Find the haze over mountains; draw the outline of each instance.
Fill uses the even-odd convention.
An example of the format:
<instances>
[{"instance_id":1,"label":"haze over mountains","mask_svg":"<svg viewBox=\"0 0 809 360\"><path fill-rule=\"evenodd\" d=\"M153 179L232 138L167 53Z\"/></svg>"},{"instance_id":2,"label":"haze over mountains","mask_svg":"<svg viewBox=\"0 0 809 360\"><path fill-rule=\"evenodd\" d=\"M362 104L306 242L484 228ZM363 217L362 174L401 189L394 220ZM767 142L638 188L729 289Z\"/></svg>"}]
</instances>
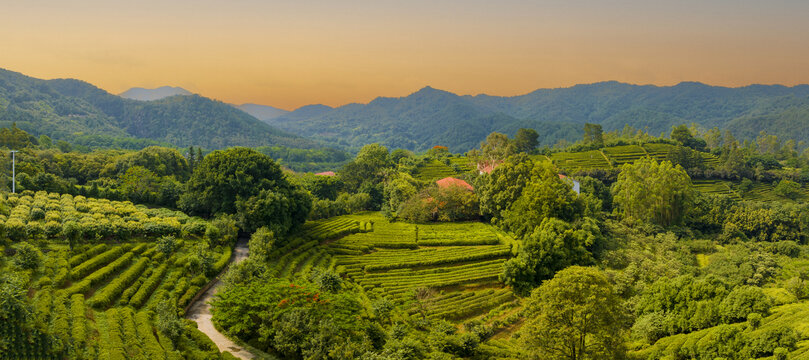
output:
<instances>
[{"instance_id":1,"label":"haze over mountains","mask_svg":"<svg viewBox=\"0 0 809 360\"><path fill-rule=\"evenodd\" d=\"M740 88L717 87L693 82L684 82L674 86L631 85L612 81L555 89L541 89L521 96L505 97L484 95L462 96L428 87L402 98L379 97L367 104L351 104L335 108L307 106L266 122L288 132L354 147L369 142L380 142L389 146L422 151L436 145L449 146L451 151L465 151L475 147L489 132L498 131L513 135L520 126L534 128L539 132L541 144L551 145L560 139L575 140L580 139L583 124L587 122L602 124L606 130L622 129L626 124L657 134L670 131L673 125L696 123L706 128L716 127L729 129L739 138L754 138L762 130L786 139L809 141L809 86L754 85Z\"/></svg>"},{"instance_id":2,"label":"haze over mountains","mask_svg":"<svg viewBox=\"0 0 809 360\"><path fill-rule=\"evenodd\" d=\"M43 134L84 144L102 146L116 142L117 146L140 147L153 143L162 143L185 147L191 145L213 149L231 146L284 146L296 148L313 148L327 146L355 149L367 143L378 142L390 147L422 151L436 145L448 146L452 151L461 152L474 148L493 130L512 135L521 127L536 128L542 145L552 145L561 139L579 140L585 122L602 124L606 130L622 129L626 124L655 134L668 133L673 125L695 123L705 128L717 127L730 130L739 138L754 139L762 130L785 139L809 141L809 86L755 85L732 89L687 81L674 86L631 85L612 81L555 89L541 89L521 96L505 97L485 95L461 96L428 86L410 95L398 98L380 97L366 104L350 104L334 108L323 105L308 105L291 112L265 105L247 104L237 106L191 94L181 88L132 89L117 97L88 83L72 79L41 80L0 69L0 126L9 126L12 122L35 135ZM126 99L124 95L142 100Z\"/></svg>"},{"instance_id":3,"label":"haze over mountains","mask_svg":"<svg viewBox=\"0 0 809 360\"><path fill-rule=\"evenodd\" d=\"M19 127L37 136L42 134L88 146L141 147L151 144L161 143L184 147L193 145L211 149L218 149L236 145L249 146L266 146L279 145L297 148L320 148L322 144L277 129L230 105L197 95L173 96L151 101L142 101L127 99L114 95L83 81L71 79L39 80L14 72L0 69L0 126L7 127L14 123Z\"/></svg>"},{"instance_id":4,"label":"haze over mountains","mask_svg":"<svg viewBox=\"0 0 809 360\"><path fill-rule=\"evenodd\" d=\"M163 86L153 89L147 89L138 87L134 87L118 95L124 98L143 101L150 101L157 100L172 96L181 95L191 95L193 94L189 91L180 87Z\"/></svg>"}]
</instances>

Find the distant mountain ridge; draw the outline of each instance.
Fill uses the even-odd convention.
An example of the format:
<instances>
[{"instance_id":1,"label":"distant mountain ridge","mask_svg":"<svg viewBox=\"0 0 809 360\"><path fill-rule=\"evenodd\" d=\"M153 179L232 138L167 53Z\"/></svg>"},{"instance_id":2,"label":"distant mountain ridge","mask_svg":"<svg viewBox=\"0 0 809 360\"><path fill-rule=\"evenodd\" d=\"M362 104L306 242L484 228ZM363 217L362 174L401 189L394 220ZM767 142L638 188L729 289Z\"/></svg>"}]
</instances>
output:
<instances>
[{"instance_id":1,"label":"distant mountain ridge","mask_svg":"<svg viewBox=\"0 0 809 360\"><path fill-rule=\"evenodd\" d=\"M634 85L612 81L555 89L542 89L520 96L506 97L485 95L461 96L428 86L410 95L399 98L379 97L367 104L350 104L334 108L319 108L317 112L304 107L266 122L289 132L355 147L370 142L379 142L388 146L424 151L435 145L449 146L452 151L465 151L475 147L493 130L513 135L520 127L534 128L539 132L541 144L551 145L560 139L575 141L581 137L583 124L587 122L602 124L606 130L622 129L626 124L657 134L670 131L673 125L696 123L704 127L728 128L741 138L753 138L762 130L780 137L809 141L809 86L754 85L737 88L713 86L695 82L684 82L674 86Z\"/></svg>"},{"instance_id":2,"label":"distant mountain ridge","mask_svg":"<svg viewBox=\"0 0 809 360\"><path fill-rule=\"evenodd\" d=\"M35 135L45 134L57 139L103 143L111 139L128 138L147 139L155 142L172 144L179 147L198 146L210 149L216 149L239 145L252 147L278 145L296 148L321 148L323 144L275 128L228 104L196 95L177 95L149 101L132 100L113 95L86 82L72 79L40 80L11 71L0 69L0 126L6 127L15 122L17 126Z\"/></svg>"},{"instance_id":3,"label":"distant mountain ridge","mask_svg":"<svg viewBox=\"0 0 809 360\"><path fill-rule=\"evenodd\" d=\"M283 115L289 113L289 111L273 107L272 106L247 103L238 106L234 105L237 108L243 111L260 120L265 121L273 119Z\"/></svg>"},{"instance_id":4,"label":"distant mountain ridge","mask_svg":"<svg viewBox=\"0 0 809 360\"><path fill-rule=\"evenodd\" d=\"M162 99L168 97L180 95L191 95L193 94L189 91L180 87L163 86L153 89L149 89L137 87L134 87L118 95L121 97L134 100L145 101L152 101Z\"/></svg>"}]
</instances>

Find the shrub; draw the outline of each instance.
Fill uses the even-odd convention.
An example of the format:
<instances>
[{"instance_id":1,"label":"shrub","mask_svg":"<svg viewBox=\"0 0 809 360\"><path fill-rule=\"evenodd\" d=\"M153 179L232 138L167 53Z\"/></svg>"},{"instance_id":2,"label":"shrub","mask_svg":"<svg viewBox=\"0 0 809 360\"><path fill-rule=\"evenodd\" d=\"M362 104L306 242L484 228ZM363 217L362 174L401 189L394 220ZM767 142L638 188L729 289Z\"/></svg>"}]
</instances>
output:
<instances>
[{"instance_id":1,"label":"shrub","mask_svg":"<svg viewBox=\"0 0 809 360\"><path fill-rule=\"evenodd\" d=\"M23 269L30 270L36 269L40 266L42 254L36 247L26 242L22 242L14 246L16 253L12 260L15 265Z\"/></svg>"}]
</instances>

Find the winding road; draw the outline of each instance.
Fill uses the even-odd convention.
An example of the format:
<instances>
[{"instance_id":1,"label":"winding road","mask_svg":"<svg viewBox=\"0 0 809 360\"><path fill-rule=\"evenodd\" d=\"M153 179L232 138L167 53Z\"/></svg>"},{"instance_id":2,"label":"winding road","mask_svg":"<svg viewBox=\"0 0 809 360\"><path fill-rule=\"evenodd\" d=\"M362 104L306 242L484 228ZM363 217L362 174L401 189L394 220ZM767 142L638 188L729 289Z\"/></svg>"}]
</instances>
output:
<instances>
[{"instance_id":1,"label":"winding road","mask_svg":"<svg viewBox=\"0 0 809 360\"><path fill-rule=\"evenodd\" d=\"M217 346L220 351L227 351L241 359L253 359L254 355L249 352L229 339L215 328L212 322L211 306L209 302L212 298L221 284L218 278L213 285L190 307L186 315L187 318L196 322L199 330L206 334ZM246 239L240 239L234 248L234 254L231 264L237 263L247 258L248 254L248 245Z\"/></svg>"}]
</instances>

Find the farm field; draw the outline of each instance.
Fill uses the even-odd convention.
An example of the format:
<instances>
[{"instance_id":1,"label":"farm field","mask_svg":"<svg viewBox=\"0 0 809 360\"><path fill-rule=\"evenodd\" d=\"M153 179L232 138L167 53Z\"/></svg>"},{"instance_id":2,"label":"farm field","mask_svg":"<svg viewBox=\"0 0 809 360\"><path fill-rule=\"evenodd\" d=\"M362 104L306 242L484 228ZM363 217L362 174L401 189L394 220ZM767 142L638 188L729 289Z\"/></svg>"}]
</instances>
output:
<instances>
[{"instance_id":1,"label":"farm field","mask_svg":"<svg viewBox=\"0 0 809 360\"><path fill-rule=\"evenodd\" d=\"M742 197L746 200L762 201L781 202L804 202L809 201L809 189L802 187L799 192L798 197L794 200L788 199L777 195L774 191L775 186L771 183L755 182L749 191L743 193Z\"/></svg>"},{"instance_id":2,"label":"farm field","mask_svg":"<svg viewBox=\"0 0 809 360\"><path fill-rule=\"evenodd\" d=\"M729 181L715 180L693 180L692 182L695 189L703 193L710 194L721 194L728 195L737 200L742 200L737 191L733 188L733 184Z\"/></svg>"},{"instance_id":3,"label":"farm field","mask_svg":"<svg viewBox=\"0 0 809 360\"><path fill-rule=\"evenodd\" d=\"M603 169L607 169L611 168L611 165L599 150L592 150L590 151L570 153L566 152L559 152L551 154L551 158L554 164L559 168L573 171L592 168ZM534 159L545 159L545 156L542 155Z\"/></svg>"},{"instance_id":4,"label":"farm field","mask_svg":"<svg viewBox=\"0 0 809 360\"><path fill-rule=\"evenodd\" d=\"M277 250L271 257L272 272L280 277L293 278L297 276L306 276L315 268L333 269L339 273L354 280L370 298L387 298L395 303L406 305L411 313L422 311L429 317L446 319L459 322L483 315L501 306L514 303L516 298L510 289L503 286L499 279L503 264L512 254L517 242L489 225L477 222L438 224L413 224L387 221L378 211L331 218L307 223L302 231L285 247ZM417 300L413 295L417 292L422 294ZM324 227L335 230L323 232Z\"/></svg>"},{"instance_id":5,"label":"farm field","mask_svg":"<svg viewBox=\"0 0 809 360\"><path fill-rule=\"evenodd\" d=\"M433 159L428 159L425 164L417 168L415 176L417 179L427 181L432 181L447 177L457 176L460 173L453 169L452 167Z\"/></svg>"},{"instance_id":6,"label":"farm field","mask_svg":"<svg viewBox=\"0 0 809 360\"><path fill-rule=\"evenodd\" d=\"M16 204L8 221L23 219L23 209L31 214L46 208L51 222L57 214L68 219L89 217L106 212L112 223L124 224L108 233L98 232L80 239L72 251L62 241L48 241L49 235L41 234L41 241L45 242L41 270L30 275L34 286L29 294L34 308L33 316L49 329L55 340L37 335L38 330L26 331L10 323L0 324L0 331L5 339L11 339L6 348L11 358L61 358L66 357L111 359L154 358L183 359L182 354L193 354L200 358L220 358L219 350L192 323L182 322L183 330L173 342L155 330L156 310L162 304L169 304L171 310L182 314L183 309L209 280L226 266L231 256L231 247L202 248L199 235L182 231L184 225L200 226L204 229L206 223L173 211L144 209L126 204L77 197L72 203L70 197L40 192L33 195L9 196ZM123 229L138 229L126 223L142 221L142 229L158 224L167 224L163 230L145 230L136 241L120 241ZM154 239L161 232L178 235L170 247L159 248ZM30 220L22 225L29 229L36 229L38 220ZM116 214L129 214L132 218L126 222L115 218ZM199 258L208 259L210 266L200 267ZM175 216L169 217L149 216L150 213ZM89 220L79 220L81 224L90 224Z\"/></svg>"}]
</instances>

